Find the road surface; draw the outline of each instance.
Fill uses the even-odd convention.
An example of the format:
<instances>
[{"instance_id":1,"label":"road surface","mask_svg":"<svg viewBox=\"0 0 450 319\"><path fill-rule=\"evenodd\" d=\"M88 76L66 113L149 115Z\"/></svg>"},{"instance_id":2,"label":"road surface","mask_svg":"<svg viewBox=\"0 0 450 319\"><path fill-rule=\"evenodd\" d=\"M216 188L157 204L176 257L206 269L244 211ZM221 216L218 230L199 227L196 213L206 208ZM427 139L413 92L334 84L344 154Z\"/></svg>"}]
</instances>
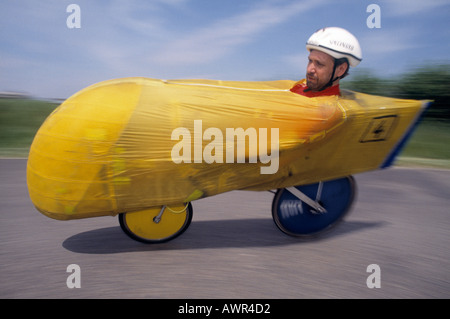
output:
<instances>
[{"instance_id":1,"label":"road surface","mask_svg":"<svg viewBox=\"0 0 450 319\"><path fill-rule=\"evenodd\" d=\"M145 245L128 238L121 230L116 217L106 217L69 221L56 221L41 215L33 206L28 196L26 184L26 159L1 159L0 164L0 256L1 260L0 283L0 298L269 298L295 299L302 298L450 298L450 264L449 260L450 234L450 170L396 168L357 175L358 195L352 211L345 221L325 236L314 240L302 240L287 236L277 229L271 218L272 193L235 191L193 202L194 216L191 226L185 233L173 241L158 245ZM80 288L68 288L67 280L73 284L75 274L79 278ZM79 272L66 269L73 264L79 265Z\"/></svg>"}]
</instances>

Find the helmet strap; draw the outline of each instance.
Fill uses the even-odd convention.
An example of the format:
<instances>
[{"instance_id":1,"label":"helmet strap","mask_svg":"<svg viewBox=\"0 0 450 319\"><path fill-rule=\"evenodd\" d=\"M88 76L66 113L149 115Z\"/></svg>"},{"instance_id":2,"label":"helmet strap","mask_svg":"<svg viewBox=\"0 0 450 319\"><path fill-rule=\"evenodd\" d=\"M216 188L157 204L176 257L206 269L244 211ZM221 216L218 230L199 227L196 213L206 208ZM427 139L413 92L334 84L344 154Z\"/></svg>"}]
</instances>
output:
<instances>
[{"instance_id":1,"label":"helmet strap","mask_svg":"<svg viewBox=\"0 0 450 319\"><path fill-rule=\"evenodd\" d=\"M324 90L329 87L331 87L336 80L344 78L348 73L349 63L347 59L345 58L341 58L343 59L335 59L333 69L329 82L319 90L319 92ZM343 63L346 62L347 64L347 70L340 76L335 77L334 78L337 67Z\"/></svg>"},{"instance_id":2,"label":"helmet strap","mask_svg":"<svg viewBox=\"0 0 450 319\"><path fill-rule=\"evenodd\" d=\"M335 60L334 64L333 69L329 82L319 90L318 90L319 92L325 90L326 88L331 87L334 81L340 78L338 77L334 78L335 72L337 67L336 62Z\"/></svg>"}]
</instances>

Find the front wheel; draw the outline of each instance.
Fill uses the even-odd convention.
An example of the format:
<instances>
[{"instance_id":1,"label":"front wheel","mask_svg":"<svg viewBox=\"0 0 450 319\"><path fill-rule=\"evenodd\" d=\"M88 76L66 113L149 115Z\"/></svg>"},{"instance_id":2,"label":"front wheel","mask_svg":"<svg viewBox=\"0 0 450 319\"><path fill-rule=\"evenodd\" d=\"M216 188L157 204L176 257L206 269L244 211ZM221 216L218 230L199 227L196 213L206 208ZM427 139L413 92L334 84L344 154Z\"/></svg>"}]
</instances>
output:
<instances>
[{"instance_id":1,"label":"front wheel","mask_svg":"<svg viewBox=\"0 0 450 319\"><path fill-rule=\"evenodd\" d=\"M343 178L309 185L297 186L295 188L284 188L278 190L273 200L272 207L272 214L274 222L280 230L289 235L297 237L308 237L316 235L335 226L349 211L354 200L356 191L356 185L353 177L349 176Z\"/></svg>"},{"instance_id":2,"label":"front wheel","mask_svg":"<svg viewBox=\"0 0 450 319\"><path fill-rule=\"evenodd\" d=\"M167 207L165 206L152 208L134 212L123 213L119 214L119 222L122 229L128 236L135 240L145 243L159 243L166 242L175 238L182 234L189 226L191 222L193 214L192 203L182 205L173 207Z\"/></svg>"}]
</instances>

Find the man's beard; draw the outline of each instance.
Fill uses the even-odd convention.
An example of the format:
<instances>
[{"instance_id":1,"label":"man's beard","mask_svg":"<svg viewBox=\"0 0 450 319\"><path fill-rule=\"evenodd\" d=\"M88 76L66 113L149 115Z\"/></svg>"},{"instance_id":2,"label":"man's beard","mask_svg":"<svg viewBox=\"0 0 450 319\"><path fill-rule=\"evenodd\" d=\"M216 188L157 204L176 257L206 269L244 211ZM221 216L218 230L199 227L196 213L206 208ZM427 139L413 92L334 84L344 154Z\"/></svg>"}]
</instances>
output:
<instances>
[{"instance_id":1,"label":"man's beard","mask_svg":"<svg viewBox=\"0 0 450 319\"><path fill-rule=\"evenodd\" d=\"M313 76L315 75L307 74L306 77L306 84L309 89L313 91L317 91L320 89L317 77Z\"/></svg>"}]
</instances>

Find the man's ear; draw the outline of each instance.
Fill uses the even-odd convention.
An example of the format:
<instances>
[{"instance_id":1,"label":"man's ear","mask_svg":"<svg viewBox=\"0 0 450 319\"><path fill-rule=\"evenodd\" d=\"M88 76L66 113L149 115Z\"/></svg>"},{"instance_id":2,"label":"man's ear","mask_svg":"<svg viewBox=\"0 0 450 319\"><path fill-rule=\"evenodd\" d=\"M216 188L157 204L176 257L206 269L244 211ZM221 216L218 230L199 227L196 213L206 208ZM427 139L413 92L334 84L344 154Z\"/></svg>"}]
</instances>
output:
<instances>
[{"instance_id":1,"label":"man's ear","mask_svg":"<svg viewBox=\"0 0 450 319\"><path fill-rule=\"evenodd\" d=\"M335 76L340 78L347 73L348 67L349 69L349 64L346 62L344 62L337 66L335 72Z\"/></svg>"}]
</instances>

